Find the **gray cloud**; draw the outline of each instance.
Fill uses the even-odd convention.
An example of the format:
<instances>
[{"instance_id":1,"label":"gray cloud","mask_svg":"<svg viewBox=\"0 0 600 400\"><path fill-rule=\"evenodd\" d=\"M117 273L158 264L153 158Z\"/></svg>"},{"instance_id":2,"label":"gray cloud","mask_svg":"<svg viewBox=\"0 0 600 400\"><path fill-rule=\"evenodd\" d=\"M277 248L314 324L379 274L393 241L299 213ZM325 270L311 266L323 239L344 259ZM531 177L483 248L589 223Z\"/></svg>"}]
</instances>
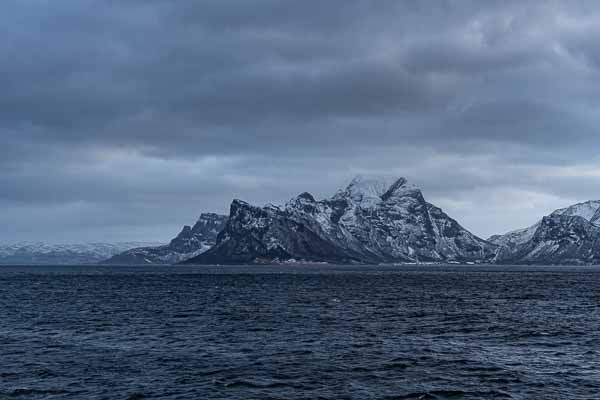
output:
<instances>
[{"instance_id":1,"label":"gray cloud","mask_svg":"<svg viewBox=\"0 0 600 400\"><path fill-rule=\"evenodd\" d=\"M1 240L52 240L60 230L61 240L166 239L201 211L226 211L232 196L258 202L281 202L304 189L327 196L358 171L405 174L424 187L425 194L481 236L525 225L554 208L589 198L599 198L600 161L597 157L600 95L597 83L600 55L594 39L600 32L600 6L591 1L506 2L334 1L308 3L293 1L237 1L86 0L51 2L35 0L7 0L1 5L0 124L0 204ZM496 217L504 206L506 217Z\"/></svg>"}]
</instances>

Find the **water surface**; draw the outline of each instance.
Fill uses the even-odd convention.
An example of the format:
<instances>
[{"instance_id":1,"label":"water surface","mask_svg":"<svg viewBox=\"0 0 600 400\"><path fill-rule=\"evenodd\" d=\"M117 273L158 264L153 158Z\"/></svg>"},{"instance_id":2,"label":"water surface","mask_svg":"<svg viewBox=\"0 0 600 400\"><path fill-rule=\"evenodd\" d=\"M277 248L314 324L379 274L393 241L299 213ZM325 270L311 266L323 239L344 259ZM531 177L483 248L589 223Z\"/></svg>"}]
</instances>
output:
<instances>
[{"instance_id":1,"label":"water surface","mask_svg":"<svg viewBox=\"0 0 600 400\"><path fill-rule=\"evenodd\" d=\"M182 267L19 267L0 267L0 398L34 399L420 399L599 399L600 391L600 267L487 267L481 266L369 267L344 266Z\"/></svg>"}]
</instances>

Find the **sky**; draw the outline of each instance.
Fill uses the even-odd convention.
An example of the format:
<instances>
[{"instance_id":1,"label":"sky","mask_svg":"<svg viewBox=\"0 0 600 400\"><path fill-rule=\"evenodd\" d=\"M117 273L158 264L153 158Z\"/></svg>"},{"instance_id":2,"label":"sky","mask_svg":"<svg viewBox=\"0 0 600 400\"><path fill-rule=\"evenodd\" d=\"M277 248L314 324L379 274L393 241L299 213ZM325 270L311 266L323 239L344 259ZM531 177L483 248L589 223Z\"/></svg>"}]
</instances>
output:
<instances>
[{"instance_id":1,"label":"sky","mask_svg":"<svg viewBox=\"0 0 600 400\"><path fill-rule=\"evenodd\" d=\"M422 189L424 196L477 235L484 237L530 225L552 210L600 196L600 3L596 1L428 1L164 0L2 0L0 11L0 241L90 242L139 241L168 241L185 224L193 224L201 212L227 213L233 197L256 204L281 203L306 190L319 198L330 196L357 174L403 175Z\"/></svg>"}]
</instances>

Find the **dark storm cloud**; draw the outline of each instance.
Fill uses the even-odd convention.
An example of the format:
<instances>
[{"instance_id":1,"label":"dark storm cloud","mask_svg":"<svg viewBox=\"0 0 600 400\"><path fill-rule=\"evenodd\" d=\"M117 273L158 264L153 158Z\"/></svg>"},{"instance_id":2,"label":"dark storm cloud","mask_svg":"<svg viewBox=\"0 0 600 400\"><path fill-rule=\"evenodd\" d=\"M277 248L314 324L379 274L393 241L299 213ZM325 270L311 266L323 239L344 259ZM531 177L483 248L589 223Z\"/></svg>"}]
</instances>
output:
<instances>
[{"instance_id":1,"label":"dark storm cloud","mask_svg":"<svg viewBox=\"0 0 600 400\"><path fill-rule=\"evenodd\" d=\"M597 157L600 96L599 76L600 52L594 40L600 33L600 8L595 2L365 1L266 1L5 0L0 15L0 138L0 177L3 230L0 239L23 238L32 225L31 215L45 214L64 225L51 224L38 233L38 240L59 229L75 238L82 229L80 214L68 218L68 209L86 210L91 225L103 225L99 239L110 238L110 226L129 226L137 236L145 227L155 236L156 226L176 228L203 210L225 211L232 196L259 202L279 201L306 189L325 195L358 171L407 175L422 185L426 193L477 232L485 235L530 222L551 208L600 194L593 189L600 181L600 165ZM503 220L485 220L509 199L516 216ZM524 206L535 203L539 212Z\"/></svg>"}]
</instances>

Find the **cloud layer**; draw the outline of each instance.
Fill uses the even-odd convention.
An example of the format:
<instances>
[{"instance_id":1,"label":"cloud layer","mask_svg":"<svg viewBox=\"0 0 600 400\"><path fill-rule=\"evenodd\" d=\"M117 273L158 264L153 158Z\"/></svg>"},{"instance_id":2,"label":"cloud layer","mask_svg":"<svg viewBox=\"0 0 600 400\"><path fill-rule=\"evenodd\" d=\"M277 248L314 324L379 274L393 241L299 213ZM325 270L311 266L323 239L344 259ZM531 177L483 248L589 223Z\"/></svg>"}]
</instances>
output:
<instances>
[{"instance_id":1,"label":"cloud layer","mask_svg":"<svg viewBox=\"0 0 600 400\"><path fill-rule=\"evenodd\" d=\"M332 1L312 3L276 0L247 1L77 0L6 0L1 4L0 95L0 241L166 240L203 210L225 212L233 196L259 203L283 201L304 190L327 196L356 173L404 174L423 188L425 195L481 237L530 224L543 214L570 203L600 197L600 161L597 155L600 121L599 50L595 39L600 33L600 5L593 1L501 2L459 1Z\"/></svg>"}]
</instances>

